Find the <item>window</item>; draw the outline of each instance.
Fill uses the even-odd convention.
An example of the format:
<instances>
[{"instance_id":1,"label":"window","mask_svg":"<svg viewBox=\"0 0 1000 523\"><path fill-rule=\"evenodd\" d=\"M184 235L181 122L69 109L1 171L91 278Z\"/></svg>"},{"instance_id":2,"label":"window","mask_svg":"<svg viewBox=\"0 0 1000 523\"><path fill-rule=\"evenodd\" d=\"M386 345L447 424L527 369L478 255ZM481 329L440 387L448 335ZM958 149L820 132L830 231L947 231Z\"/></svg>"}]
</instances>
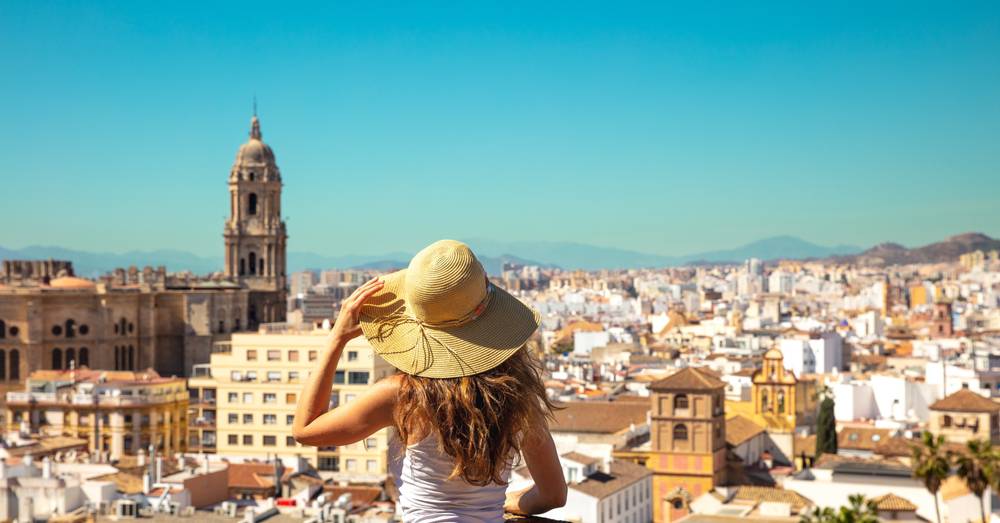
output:
<instances>
[{"instance_id":1,"label":"window","mask_svg":"<svg viewBox=\"0 0 1000 523\"><path fill-rule=\"evenodd\" d=\"M79 351L79 366L85 366L89 367L89 351L86 347L82 347ZM81 329L82 331L82 326Z\"/></svg>"},{"instance_id":2,"label":"window","mask_svg":"<svg viewBox=\"0 0 1000 523\"><path fill-rule=\"evenodd\" d=\"M4 350L0 349L0 380L6 380L6 354Z\"/></svg>"},{"instance_id":3,"label":"window","mask_svg":"<svg viewBox=\"0 0 1000 523\"><path fill-rule=\"evenodd\" d=\"M272 435L267 435L263 436L263 445L266 446L275 446L276 444L276 436Z\"/></svg>"},{"instance_id":4,"label":"window","mask_svg":"<svg viewBox=\"0 0 1000 523\"><path fill-rule=\"evenodd\" d=\"M688 430L685 424L677 424L673 429L673 439L677 441L684 441L688 440Z\"/></svg>"},{"instance_id":5,"label":"window","mask_svg":"<svg viewBox=\"0 0 1000 523\"><path fill-rule=\"evenodd\" d=\"M234 424L238 423L239 419L239 418L238 414L234 413L229 413L228 416L228 423L230 424Z\"/></svg>"},{"instance_id":6,"label":"window","mask_svg":"<svg viewBox=\"0 0 1000 523\"><path fill-rule=\"evenodd\" d=\"M257 351L253 349L246 351L246 361L256 361L257 359Z\"/></svg>"},{"instance_id":7,"label":"window","mask_svg":"<svg viewBox=\"0 0 1000 523\"><path fill-rule=\"evenodd\" d=\"M66 364L65 366L67 369L76 368L76 356L74 348L66 348Z\"/></svg>"},{"instance_id":8,"label":"window","mask_svg":"<svg viewBox=\"0 0 1000 523\"><path fill-rule=\"evenodd\" d=\"M266 376L267 378L267 382L281 382L281 371L268 371Z\"/></svg>"},{"instance_id":9,"label":"window","mask_svg":"<svg viewBox=\"0 0 1000 523\"><path fill-rule=\"evenodd\" d=\"M370 459L366 461L366 468L368 472L376 472L378 467L377 466L377 461L372 459Z\"/></svg>"},{"instance_id":10,"label":"window","mask_svg":"<svg viewBox=\"0 0 1000 523\"><path fill-rule=\"evenodd\" d=\"M358 352L356 351L348 351L347 356L347 361L351 362L356 361L357 361L358 357Z\"/></svg>"},{"instance_id":11,"label":"window","mask_svg":"<svg viewBox=\"0 0 1000 523\"><path fill-rule=\"evenodd\" d=\"M251 252L248 257L249 263L249 271L250 275L255 275L257 266L256 255L255 253Z\"/></svg>"},{"instance_id":12,"label":"window","mask_svg":"<svg viewBox=\"0 0 1000 523\"><path fill-rule=\"evenodd\" d=\"M685 394L677 394L674 398L674 409L689 409L689 397Z\"/></svg>"},{"instance_id":13,"label":"window","mask_svg":"<svg viewBox=\"0 0 1000 523\"><path fill-rule=\"evenodd\" d=\"M297 382L299 379L299 372L297 371L289 371L288 374L288 381L291 382Z\"/></svg>"},{"instance_id":14,"label":"window","mask_svg":"<svg viewBox=\"0 0 1000 523\"><path fill-rule=\"evenodd\" d=\"M238 403L239 401L239 397L238 393L234 392L229 392L227 396L227 399L228 403Z\"/></svg>"},{"instance_id":15,"label":"window","mask_svg":"<svg viewBox=\"0 0 1000 523\"><path fill-rule=\"evenodd\" d=\"M785 396L783 390L779 390L776 395L777 411L779 414L783 414L785 411Z\"/></svg>"},{"instance_id":16,"label":"window","mask_svg":"<svg viewBox=\"0 0 1000 523\"><path fill-rule=\"evenodd\" d=\"M263 403L268 404L270 404L277 403L276 394L274 393L264 393L263 396Z\"/></svg>"},{"instance_id":17,"label":"window","mask_svg":"<svg viewBox=\"0 0 1000 523\"><path fill-rule=\"evenodd\" d=\"M345 371L341 370L339 370L335 372L334 381L335 384L344 384L345 380Z\"/></svg>"},{"instance_id":18,"label":"window","mask_svg":"<svg viewBox=\"0 0 1000 523\"><path fill-rule=\"evenodd\" d=\"M243 443L243 445L247 445L248 446L253 445L253 435L243 435L242 439Z\"/></svg>"},{"instance_id":19,"label":"window","mask_svg":"<svg viewBox=\"0 0 1000 523\"><path fill-rule=\"evenodd\" d=\"M315 361L317 358L317 351L313 350L309 350L311 351L308 351L308 361Z\"/></svg>"},{"instance_id":20,"label":"window","mask_svg":"<svg viewBox=\"0 0 1000 523\"><path fill-rule=\"evenodd\" d=\"M68 338L74 338L76 333L76 328L75 321L71 319L67 319L65 323L65 336Z\"/></svg>"},{"instance_id":21,"label":"window","mask_svg":"<svg viewBox=\"0 0 1000 523\"><path fill-rule=\"evenodd\" d=\"M346 459L346 470L351 471L355 471L357 468L357 463L356 459Z\"/></svg>"},{"instance_id":22,"label":"window","mask_svg":"<svg viewBox=\"0 0 1000 523\"><path fill-rule=\"evenodd\" d=\"M234 434L230 434L232 435L228 435L227 440L228 444L231 445L237 445L238 443L238 436Z\"/></svg>"},{"instance_id":23,"label":"window","mask_svg":"<svg viewBox=\"0 0 1000 523\"><path fill-rule=\"evenodd\" d=\"M294 415L288 414L290 415L286 415L286 424L288 425L292 425L294 422Z\"/></svg>"},{"instance_id":24,"label":"window","mask_svg":"<svg viewBox=\"0 0 1000 523\"><path fill-rule=\"evenodd\" d=\"M243 423L246 424L252 424L254 420L254 415L251 413L244 413L243 416Z\"/></svg>"},{"instance_id":25,"label":"window","mask_svg":"<svg viewBox=\"0 0 1000 523\"><path fill-rule=\"evenodd\" d=\"M286 436L285 445L289 447L293 447L296 446L296 442L293 436Z\"/></svg>"},{"instance_id":26,"label":"window","mask_svg":"<svg viewBox=\"0 0 1000 523\"><path fill-rule=\"evenodd\" d=\"M258 199L256 193L250 193L248 197L248 215L256 215L257 213Z\"/></svg>"},{"instance_id":27,"label":"window","mask_svg":"<svg viewBox=\"0 0 1000 523\"><path fill-rule=\"evenodd\" d=\"M245 381L257 381L257 372L252 370L246 372Z\"/></svg>"},{"instance_id":28,"label":"window","mask_svg":"<svg viewBox=\"0 0 1000 523\"><path fill-rule=\"evenodd\" d=\"M52 334L55 336L61 336L62 332L62 327L59 325L54 325L51 330Z\"/></svg>"},{"instance_id":29,"label":"window","mask_svg":"<svg viewBox=\"0 0 1000 523\"><path fill-rule=\"evenodd\" d=\"M286 393L286 404L295 404L297 401L297 394L295 393Z\"/></svg>"},{"instance_id":30,"label":"window","mask_svg":"<svg viewBox=\"0 0 1000 523\"><path fill-rule=\"evenodd\" d=\"M19 351L15 349L11 349L9 356L9 380L19 380L20 371L19 358Z\"/></svg>"},{"instance_id":31,"label":"window","mask_svg":"<svg viewBox=\"0 0 1000 523\"><path fill-rule=\"evenodd\" d=\"M330 457L320 456L318 460L318 469L326 471L339 471L339 457Z\"/></svg>"},{"instance_id":32,"label":"window","mask_svg":"<svg viewBox=\"0 0 1000 523\"><path fill-rule=\"evenodd\" d=\"M364 441L365 449L368 450L372 450L377 448L377 438L371 437L373 438L368 438Z\"/></svg>"},{"instance_id":33,"label":"window","mask_svg":"<svg viewBox=\"0 0 1000 523\"><path fill-rule=\"evenodd\" d=\"M62 367L62 352L60 348L55 348L52 352L51 357L52 369L56 370L60 370Z\"/></svg>"},{"instance_id":34,"label":"window","mask_svg":"<svg viewBox=\"0 0 1000 523\"><path fill-rule=\"evenodd\" d=\"M945 415L943 416L942 425L945 427L950 427L952 424L952 419L950 415Z\"/></svg>"},{"instance_id":35,"label":"window","mask_svg":"<svg viewBox=\"0 0 1000 523\"><path fill-rule=\"evenodd\" d=\"M354 400L356 396L357 395L353 394L348 393L344 395L344 402L345 404L350 402Z\"/></svg>"},{"instance_id":36,"label":"window","mask_svg":"<svg viewBox=\"0 0 1000 523\"><path fill-rule=\"evenodd\" d=\"M231 371L231 381L238 382L243 381L242 373L239 371L234 371Z\"/></svg>"},{"instance_id":37,"label":"window","mask_svg":"<svg viewBox=\"0 0 1000 523\"><path fill-rule=\"evenodd\" d=\"M244 394L243 392L243 403L250 404L254 403L253 402L253 393L249 392L245 392Z\"/></svg>"},{"instance_id":38,"label":"window","mask_svg":"<svg viewBox=\"0 0 1000 523\"><path fill-rule=\"evenodd\" d=\"M295 350L292 350L288 351L288 361L292 362L296 362L299 361L299 351Z\"/></svg>"},{"instance_id":39,"label":"window","mask_svg":"<svg viewBox=\"0 0 1000 523\"><path fill-rule=\"evenodd\" d=\"M268 425L276 425L277 423L277 416L274 414L264 414L263 417L263 424Z\"/></svg>"},{"instance_id":40,"label":"window","mask_svg":"<svg viewBox=\"0 0 1000 523\"><path fill-rule=\"evenodd\" d=\"M365 385L369 383L370 373L366 371L352 371L348 373L348 384L357 385L365 384Z\"/></svg>"},{"instance_id":41,"label":"window","mask_svg":"<svg viewBox=\"0 0 1000 523\"><path fill-rule=\"evenodd\" d=\"M280 361L280 351L278 350L268 350L267 353L267 361Z\"/></svg>"}]
</instances>

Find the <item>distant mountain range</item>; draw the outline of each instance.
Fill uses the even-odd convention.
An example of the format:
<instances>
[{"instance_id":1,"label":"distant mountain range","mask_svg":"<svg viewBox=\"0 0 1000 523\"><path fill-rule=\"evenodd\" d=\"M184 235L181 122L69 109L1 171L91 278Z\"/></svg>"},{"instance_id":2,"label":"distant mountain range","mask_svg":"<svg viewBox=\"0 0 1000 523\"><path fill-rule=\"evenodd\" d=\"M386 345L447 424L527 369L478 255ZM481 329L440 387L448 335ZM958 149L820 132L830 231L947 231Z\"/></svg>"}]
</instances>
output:
<instances>
[{"instance_id":1,"label":"distant mountain range","mask_svg":"<svg viewBox=\"0 0 1000 523\"><path fill-rule=\"evenodd\" d=\"M867 250L851 245L823 246L790 236L776 236L726 250L709 251L680 256L666 256L621 249L569 242L502 242L484 239L470 239L464 240L477 252L490 274L498 274L504 262L583 270L674 266L711 263L736 263L752 257L764 260L791 259L826 259L834 262L879 265L903 263L931 263L952 260L964 253L980 249L987 250L1000 249L1000 241L980 233L966 233L932 244L910 249L895 243L883 243ZM189 270L200 275L222 270L222 257L205 257L177 250L132 251L121 253L79 251L57 247L32 246L21 249L0 248L0 259L58 259L71 260L78 275L92 277L105 273L117 267L165 265L170 271ZM369 268L383 270L405 267L413 253L395 252L379 255L354 255L328 256L315 253L291 251L288 255L288 267L291 272L309 269L346 268Z\"/></svg>"},{"instance_id":2,"label":"distant mountain range","mask_svg":"<svg viewBox=\"0 0 1000 523\"><path fill-rule=\"evenodd\" d=\"M832 261L852 263L868 266L880 266L902 264L927 263L936 263L952 261L963 254L979 250L987 251L1000 250L1000 240L992 238L982 233L965 233L949 237L942 241L911 249L895 243L883 243L855 255L833 257Z\"/></svg>"}]
</instances>

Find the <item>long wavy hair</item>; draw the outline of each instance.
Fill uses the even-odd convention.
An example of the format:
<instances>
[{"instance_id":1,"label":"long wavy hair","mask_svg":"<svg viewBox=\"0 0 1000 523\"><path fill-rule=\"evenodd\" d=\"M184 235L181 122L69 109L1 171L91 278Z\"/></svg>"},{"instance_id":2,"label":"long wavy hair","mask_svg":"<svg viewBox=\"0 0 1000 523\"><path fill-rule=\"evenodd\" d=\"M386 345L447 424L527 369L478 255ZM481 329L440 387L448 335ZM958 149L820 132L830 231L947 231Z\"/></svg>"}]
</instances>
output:
<instances>
[{"instance_id":1,"label":"long wavy hair","mask_svg":"<svg viewBox=\"0 0 1000 523\"><path fill-rule=\"evenodd\" d=\"M539 364L528 347L522 347L503 363L491 370L471 376L455 378L428 378L402 374L399 394L393 415L396 428L404 447L413 435L425 437L437 433L441 450L454 459L454 467L448 479L460 477L470 484L484 486L491 483L506 484L503 475L517 457L524 439L545 433L555 407L546 395Z\"/></svg>"}]
</instances>

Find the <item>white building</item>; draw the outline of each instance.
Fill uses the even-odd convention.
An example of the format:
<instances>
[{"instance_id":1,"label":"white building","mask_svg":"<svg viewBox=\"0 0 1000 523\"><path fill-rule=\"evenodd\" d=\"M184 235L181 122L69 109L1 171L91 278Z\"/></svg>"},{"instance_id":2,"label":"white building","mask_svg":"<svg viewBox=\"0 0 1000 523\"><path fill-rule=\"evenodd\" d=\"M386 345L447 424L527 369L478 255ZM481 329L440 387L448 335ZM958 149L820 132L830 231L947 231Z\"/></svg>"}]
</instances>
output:
<instances>
[{"instance_id":1,"label":"white building","mask_svg":"<svg viewBox=\"0 0 1000 523\"><path fill-rule=\"evenodd\" d=\"M652 520L652 472L647 468L627 461L592 457L576 452L569 452L559 456L568 487L567 500L564 506L539 515L546 518L583 523L627 523L648 522ZM513 470L509 491L519 490L531 485L530 475L525 466Z\"/></svg>"},{"instance_id":2,"label":"white building","mask_svg":"<svg viewBox=\"0 0 1000 523\"><path fill-rule=\"evenodd\" d=\"M841 370L843 362L843 346L842 339L838 333L830 331L822 334L790 338L779 339L779 349L783 354L785 367L800 376L807 374L821 373L822 374L834 372L834 369Z\"/></svg>"},{"instance_id":3,"label":"white building","mask_svg":"<svg viewBox=\"0 0 1000 523\"><path fill-rule=\"evenodd\" d=\"M913 478L910 467L898 463L833 456L831 460L824 459L813 468L804 470L784 480L783 488L795 491L822 507L838 508L849 504L849 495L862 493L870 499L889 494L894 494L908 500L917 506L917 514L926 521L936 521L934 498L918 479ZM968 491L956 476L949 476L938 493L942 521L960 522L980 520L979 498ZM987 515L991 513L991 496L987 490L985 507Z\"/></svg>"},{"instance_id":4,"label":"white building","mask_svg":"<svg viewBox=\"0 0 1000 523\"><path fill-rule=\"evenodd\" d=\"M611 334L607 331L592 332L584 331L577 331L573 333L574 339L574 354L585 355L589 355L594 347L598 347L607 346L611 340Z\"/></svg>"},{"instance_id":5,"label":"white building","mask_svg":"<svg viewBox=\"0 0 1000 523\"><path fill-rule=\"evenodd\" d=\"M904 377L888 374L874 374L867 380L854 380L831 384L830 389L833 394L835 403L835 418L839 421L876 420L889 420L901 422L927 420L929 416L929 405L941 397L933 385L908 380Z\"/></svg>"}]
</instances>

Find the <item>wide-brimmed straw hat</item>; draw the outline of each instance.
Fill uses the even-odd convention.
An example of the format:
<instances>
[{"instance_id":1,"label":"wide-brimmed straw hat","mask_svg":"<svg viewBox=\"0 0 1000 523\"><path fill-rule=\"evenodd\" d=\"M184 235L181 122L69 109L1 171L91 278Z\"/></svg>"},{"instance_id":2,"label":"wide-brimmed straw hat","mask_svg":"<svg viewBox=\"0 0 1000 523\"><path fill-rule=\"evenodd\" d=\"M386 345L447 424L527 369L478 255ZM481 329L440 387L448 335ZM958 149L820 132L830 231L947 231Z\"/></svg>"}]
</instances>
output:
<instances>
[{"instance_id":1,"label":"wide-brimmed straw hat","mask_svg":"<svg viewBox=\"0 0 1000 523\"><path fill-rule=\"evenodd\" d=\"M385 286L361 307L359 319L362 330L377 354L401 371L418 376L434 378L450 378L473 375L492 369L513 355L537 330L539 323L538 314L509 293L489 282L484 268L466 244L452 240L441 240L419 251L407 268L382 277Z\"/></svg>"}]
</instances>

